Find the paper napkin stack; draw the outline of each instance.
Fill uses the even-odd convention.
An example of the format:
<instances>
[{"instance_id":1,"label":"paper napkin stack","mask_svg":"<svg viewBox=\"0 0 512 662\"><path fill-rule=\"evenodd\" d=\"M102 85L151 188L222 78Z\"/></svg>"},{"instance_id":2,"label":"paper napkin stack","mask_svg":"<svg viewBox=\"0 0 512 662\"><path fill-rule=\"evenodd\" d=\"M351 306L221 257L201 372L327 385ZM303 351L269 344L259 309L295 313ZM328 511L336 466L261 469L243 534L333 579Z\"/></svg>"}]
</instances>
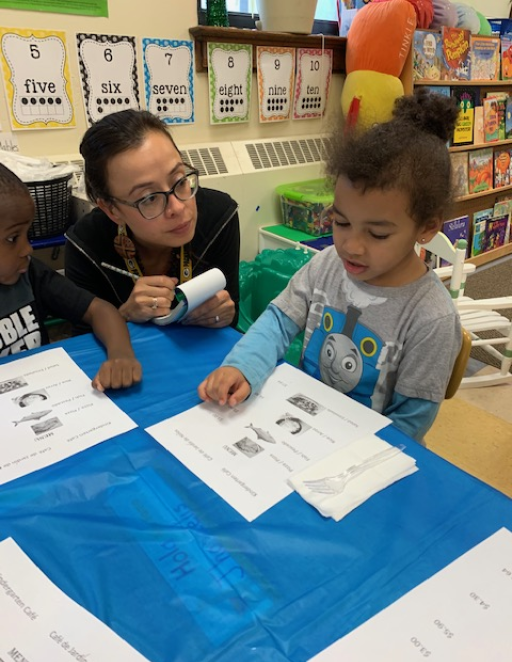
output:
<instances>
[{"instance_id":1,"label":"paper napkin stack","mask_svg":"<svg viewBox=\"0 0 512 662\"><path fill-rule=\"evenodd\" d=\"M341 493L333 495L328 495L315 492L304 485L304 481L327 477L339 474L384 450L394 448L389 444L374 435L368 435L313 464L291 477L288 482L304 499L318 510L324 517L331 517L337 522L370 497L395 482L417 471L416 460L400 451L376 465L366 469L363 473L349 480Z\"/></svg>"}]
</instances>

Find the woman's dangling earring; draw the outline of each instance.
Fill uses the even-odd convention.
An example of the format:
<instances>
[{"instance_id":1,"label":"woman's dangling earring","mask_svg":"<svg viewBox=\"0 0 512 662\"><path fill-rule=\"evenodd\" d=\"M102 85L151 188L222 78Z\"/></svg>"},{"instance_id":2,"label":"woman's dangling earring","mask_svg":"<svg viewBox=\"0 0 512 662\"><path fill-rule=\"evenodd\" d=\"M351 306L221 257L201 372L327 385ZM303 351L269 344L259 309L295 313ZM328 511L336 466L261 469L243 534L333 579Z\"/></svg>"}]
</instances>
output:
<instances>
[{"instance_id":1,"label":"woman's dangling earring","mask_svg":"<svg viewBox=\"0 0 512 662\"><path fill-rule=\"evenodd\" d=\"M117 234L114 240L114 248L118 255L119 255L125 260L132 260L136 255L136 247L132 240L127 234L125 225L119 225Z\"/></svg>"}]
</instances>

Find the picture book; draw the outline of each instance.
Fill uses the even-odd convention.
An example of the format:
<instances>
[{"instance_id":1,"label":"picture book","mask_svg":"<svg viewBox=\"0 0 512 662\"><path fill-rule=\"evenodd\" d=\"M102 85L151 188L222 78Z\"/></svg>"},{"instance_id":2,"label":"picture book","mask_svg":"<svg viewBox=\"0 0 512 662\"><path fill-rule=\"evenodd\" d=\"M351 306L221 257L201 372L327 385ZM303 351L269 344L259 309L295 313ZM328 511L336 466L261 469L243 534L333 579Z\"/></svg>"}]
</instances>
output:
<instances>
[{"instance_id":1,"label":"picture book","mask_svg":"<svg viewBox=\"0 0 512 662\"><path fill-rule=\"evenodd\" d=\"M485 244L485 252L501 247L506 243L506 237L509 226L510 215L508 214L500 217L494 217L488 220L486 225Z\"/></svg>"},{"instance_id":2,"label":"picture book","mask_svg":"<svg viewBox=\"0 0 512 662\"><path fill-rule=\"evenodd\" d=\"M486 94L486 98L490 98L495 99L497 103L498 117L498 140L505 140L506 134L506 103L509 98L509 94L506 92L494 92Z\"/></svg>"},{"instance_id":3,"label":"picture book","mask_svg":"<svg viewBox=\"0 0 512 662\"><path fill-rule=\"evenodd\" d=\"M473 144L484 144L484 127L483 106L481 105L475 107L474 116ZM512 115L511 120L512 122Z\"/></svg>"},{"instance_id":4,"label":"picture book","mask_svg":"<svg viewBox=\"0 0 512 662\"><path fill-rule=\"evenodd\" d=\"M510 186L511 182L511 161L512 149L510 148L504 147L502 148L496 148L494 152L494 188L500 188L506 186Z\"/></svg>"},{"instance_id":5,"label":"picture book","mask_svg":"<svg viewBox=\"0 0 512 662\"><path fill-rule=\"evenodd\" d=\"M505 138L507 139L512 138L512 97L508 97L506 101L505 110Z\"/></svg>"},{"instance_id":6,"label":"picture book","mask_svg":"<svg viewBox=\"0 0 512 662\"><path fill-rule=\"evenodd\" d=\"M478 211L473 214L472 232L471 251L471 256L473 257L482 253L485 251L486 225L488 220L492 219L493 213L493 207Z\"/></svg>"},{"instance_id":7,"label":"picture book","mask_svg":"<svg viewBox=\"0 0 512 662\"><path fill-rule=\"evenodd\" d=\"M435 31L416 30L414 34L413 47L413 78L415 81L420 80L440 80L441 76L442 55L441 42L441 36L439 32Z\"/></svg>"},{"instance_id":8,"label":"picture book","mask_svg":"<svg viewBox=\"0 0 512 662\"><path fill-rule=\"evenodd\" d=\"M493 213L493 217L499 217L507 215L512 219L512 200L501 200L495 203ZM510 224L509 222L505 238L505 243L508 243L510 239Z\"/></svg>"},{"instance_id":9,"label":"picture book","mask_svg":"<svg viewBox=\"0 0 512 662\"><path fill-rule=\"evenodd\" d=\"M484 142L493 142L499 140L499 105L497 99L491 97L483 99L483 103L484 137Z\"/></svg>"},{"instance_id":10,"label":"picture book","mask_svg":"<svg viewBox=\"0 0 512 662\"><path fill-rule=\"evenodd\" d=\"M500 39L496 36L471 35L470 44L471 42L471 80L499 80L501 55L500 48Z\"/></svg>"},{"instance_id":11,"label":"picture book","mask_svg":"<svg viewBox=\"0 0 512 662\"><path fill-rule=\"evenodd\" d=\"M468 240L469 236L470 220L468 215L464 215L459 217L445 221L442 227L442 231L448 238L454 246L458 239L463 239ZM444 260L441 260L440 266L447 266L448 263Z\"/></svg>"},{"instance_id":12,"label":"picture book","mask_svg":"<svg viewBox=\"0 0 512 662\"><path fill-rule=\"evenodd\" d=\"M512 35L508 34L502 34L501 37L501 80L507 80L512 79Z\"/></svg>"},{"instance_id":13,"label":"picture book","mask_svg":"<svg viewBox=\"0 0 512 662\"><path fill-rule=\"evenodd\" d=\"M441 41L443 58L442 63L441 80L469 80L470 76L470 31L459 28L443 26L441 33Z\"/></svg>"},{"instance_id":14,"label":"picture book","mask_svg":"<svg viewBox=\"0 0 512 662\"><path fill-rule=\"evenodd\" d=\"M426 85L422 88L427 90L431 94L436 94L444 96L451 96L451 88L447 85L440 85L430 86Z\"/></svg>"},{"instance_id":15,"label":"picture book","mask_svg":"<svg viewBox=\"0 0 512 662\"><path fill-rule=\"evenodd\" d=\"M452 164L453 177L454 195L457 197L468 195L469 191L468 186L468 152L451 152L450 156Z\"/></svg>"},{"instance_id":16,"label":"picture book","mask_svg":"<svg viewBox=\"0 0 512 662\"><path fill-rule=\"evenodd\" d=\"M483 148L469 152L468 163L468 185L469 193L477 193L493 189L493 152L492 148Z\"/></svg>"},{"instance_id":17,"label":"picture book","mask_svg":"<svg viewBox=\"0 0 512 662\"><path fill-rule=\"evenodd\" d=\"M471 144L473 142L474 114L475 107L480 104L480 96L479 89L474 87L466 87L462 86L453 88L451 94L455 98L460 109L453 135L452 140L453 145Z\"/></svg>"}]
</instances>

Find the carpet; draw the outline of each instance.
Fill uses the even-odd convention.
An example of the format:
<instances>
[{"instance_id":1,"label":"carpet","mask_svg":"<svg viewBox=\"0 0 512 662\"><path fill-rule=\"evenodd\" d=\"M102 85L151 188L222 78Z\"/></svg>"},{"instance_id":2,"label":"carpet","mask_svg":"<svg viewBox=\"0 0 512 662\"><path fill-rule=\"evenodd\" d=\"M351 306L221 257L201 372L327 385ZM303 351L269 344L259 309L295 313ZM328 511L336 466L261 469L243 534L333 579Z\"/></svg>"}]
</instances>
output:
<instances>
[{"instance_id":1,"label":"carpet","mask_svg":"<svg viewBox=\"0 0 512 662\"><path fill-rule=\"evenodd\" d=\"M506 258L498 264L494 266L490 266L484 269L480 268L473 274L468 277L465 289L465 294L474 299L491 298L512 295L512 258ZM498 360L491 356L481 348L474 348L471 353L471 357L483 363L496 367L500 367ZM499 337L498 333L490 331L479 334L482 338ZM500 310L500 314L512 320L512 309L508 309ZM501 351L501 345L496 348Z\"/></svg>"}]
</instances>

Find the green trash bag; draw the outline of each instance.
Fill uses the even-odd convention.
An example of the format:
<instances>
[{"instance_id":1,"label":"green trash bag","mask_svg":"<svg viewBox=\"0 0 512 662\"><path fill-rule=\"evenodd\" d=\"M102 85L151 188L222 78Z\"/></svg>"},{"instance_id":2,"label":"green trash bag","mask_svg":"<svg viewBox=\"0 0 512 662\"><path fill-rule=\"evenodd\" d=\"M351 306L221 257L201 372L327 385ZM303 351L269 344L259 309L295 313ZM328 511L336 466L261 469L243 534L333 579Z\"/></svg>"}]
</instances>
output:
<instances>
[{"instance_id":1,"label":"green trash bag","mask_svg":"<svg viewBox=\"0 0 512 662\"><path fill-rule=\"evenodd\" d=\"M237 328L240 332L245 333L266 308L269 303L285 288L292 275L308 262L314 254L298 249L291 248L274 250L266 249L257 255L253 262L241 262L239 275L240 293L239 316ZM286 361L293 365L298 366L300 361L304 334L302 332L292 343L285 357Z\"/></svg>"}]
</instances>

